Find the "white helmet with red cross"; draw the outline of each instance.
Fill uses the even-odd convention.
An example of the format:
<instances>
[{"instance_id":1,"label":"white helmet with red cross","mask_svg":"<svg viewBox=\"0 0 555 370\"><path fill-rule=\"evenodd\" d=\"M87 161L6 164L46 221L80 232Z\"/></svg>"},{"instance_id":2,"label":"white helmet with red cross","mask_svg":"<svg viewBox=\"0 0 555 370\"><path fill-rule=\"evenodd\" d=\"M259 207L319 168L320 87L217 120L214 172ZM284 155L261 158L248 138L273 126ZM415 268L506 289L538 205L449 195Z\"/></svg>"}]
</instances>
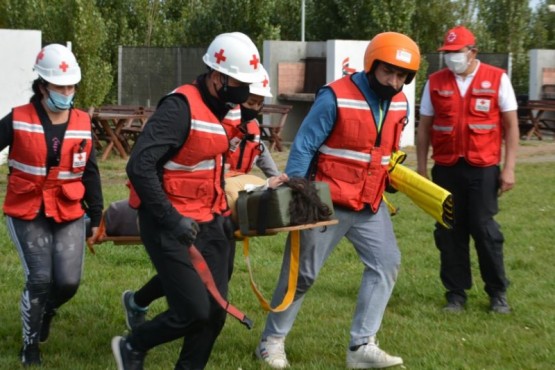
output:
<instances>
[{"instance_id":1,"label":"white helmet with red cross","mask_svg":"<svg viewBox=\"0 0 555 370\"><path fill-rule=\"evenodd\" d=\"M259 53L255 45L247 35L239 32L224 33L217 36L209 46L206 53L203 58L204 63L212 69L244 83L249 83L259 82L264 79Z\"/></svg>"},{"instance_id":2,"label":"white helmet with red cross","mask_svg":"<svg viewBox=\"0 0 555 370\"><path fill-rule=\"evenodd\" d=\"M249 90L250 94L271 98L273 96L271 92L270 83L269 77L267 71L263 68L265 67L261 66L262 72L263 70L264 80L261 80L263 81L253 83L249 85Z\"/></svg>"},{"instance_id":3,"label":"white helmet with red cross","mask_svg":"<svg viewBox=\"0 0 555 370\"><path fill-rule=\"evenodd\" d=\"M35 62L34 69L42 79L50 83L61 86L76 85L81 79L81 71L74 55L67 47L59 44L50 44L42 49L38 54Z\"/></svg>"}]
</instances>

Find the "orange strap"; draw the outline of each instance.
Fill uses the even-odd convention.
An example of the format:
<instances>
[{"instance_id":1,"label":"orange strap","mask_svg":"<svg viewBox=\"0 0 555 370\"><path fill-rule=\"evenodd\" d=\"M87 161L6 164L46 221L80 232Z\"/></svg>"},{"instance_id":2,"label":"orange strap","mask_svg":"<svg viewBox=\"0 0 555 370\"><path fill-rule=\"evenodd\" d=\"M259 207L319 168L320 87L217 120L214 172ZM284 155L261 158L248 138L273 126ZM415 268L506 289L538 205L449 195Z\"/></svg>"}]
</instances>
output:
<instances>
[{"instance_id":1,"label":"orange strap","mask_svg":"<svg viewBox=\"0 0 555 370\"><path fill-rule=\"evenodd\" d=\"M242 312L223 298L216 285L210 270L204 258L198 249L192 244L188 249L191 260L195 269L200 276L207 289L211 295L222 308L228 313L239 320L244 325L250 330L253 326L253 322Z\"/></svg>"},{"instance_id":2,"label":"orange strap","mask_svg":"<svg viewBox=\"0 0 555 370\"><path fill-rule=\"evenodd\" d=\"M89 250L92 254L96 254L95 247L94 249L94 244L98 244L99 243L107 236L106 233L106 228L105 221L104 212L103 212L100 223L98 227L98 229L97 234L92 236L86 240L86 243Z\"/></svg>"}]
</instances>

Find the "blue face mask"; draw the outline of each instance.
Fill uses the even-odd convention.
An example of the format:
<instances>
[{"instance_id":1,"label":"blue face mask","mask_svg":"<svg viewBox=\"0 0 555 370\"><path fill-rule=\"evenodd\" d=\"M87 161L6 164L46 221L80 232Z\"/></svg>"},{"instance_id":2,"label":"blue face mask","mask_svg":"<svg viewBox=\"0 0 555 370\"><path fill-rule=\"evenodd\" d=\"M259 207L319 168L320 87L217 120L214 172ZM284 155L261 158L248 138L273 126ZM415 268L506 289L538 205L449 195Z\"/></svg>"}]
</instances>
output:
<instances>
[{"instance_id":1,"label":"blue face mask","mask_svg":"<svg viewBox=\"0 0 555 370\"><path fill-rule=\"evenodd\" d=\"M48 90L49 96L46 101L47 106L50 111L55 112L59 112L70 109L73 104L74 94L67 96L51 90Z\"/></svg>"}]
</instances>

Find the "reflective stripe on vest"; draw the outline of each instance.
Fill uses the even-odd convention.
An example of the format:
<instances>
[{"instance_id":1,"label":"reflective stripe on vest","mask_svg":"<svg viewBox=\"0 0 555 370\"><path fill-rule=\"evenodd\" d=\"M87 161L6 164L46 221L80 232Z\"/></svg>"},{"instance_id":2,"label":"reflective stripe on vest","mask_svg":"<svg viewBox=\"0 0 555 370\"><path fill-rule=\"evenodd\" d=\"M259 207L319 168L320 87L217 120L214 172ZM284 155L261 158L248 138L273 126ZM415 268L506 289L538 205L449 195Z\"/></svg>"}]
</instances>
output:
<instances>
[{"instance_id":1,"label":"reflective stripe on vest","mask_svg":"<svg viewBox=\"0 0 555 370\"><path fill-rule=\"evenodd\" d=\"M435 113L433 119L431 133L432 157L437 164L444 165L454 165L462 156L473 166L484 167L498 164L501 160L502 126L502 120L498 98L503 70L481 63L464 97L461 97L453 73L446 69L433 73L429 78L430 97Z\"/></svg>"},{"instance_id":2,"label":"reflective stripe on vest","mask_svg":"<svg viewBox=\"0 0 555 370\"><path fill-rule=\"evenodd\" d=\"M13 109L13 130L12 150L9 155L8 160L10 171L6 196L3 209L6 214L16 218L31 220L43 209L46 216L51 217L57 222L73 221L85 213L81 203L85 190L84 186L81 181L86 165L86 161L90 156L92 149L92 141L90 117L87 113L76 109L70 110L70 115L59 153L59 164L55 167L47 168L47 154L48 150L43 127L33 104L28 104ZM75 162L75 155L83 152L83 161Z\"/></svg>"},{"instance_id":3,"label":"reflective stripe on vest","mask_svg":"<svg viewBox=\"0 0 555 370\"><path fill-rule=\"evenodd\" d=\"M190 132L185 142L174 156L164 164L163 184L164 190L172 204L182 215L193 218L196 222L207 222L213 219L214 214L220 214L227 209L227 205L222 187L223 163L223 155L228 149L228 139L225 131L218 119L205 104L197 88L192 85L184 85L173 92L184 95L189 103L191 113Z\"/></svg>"},{"instance_id":4,"label":"reflective stripe on vest","mask_svg":"<svg viewBox=\"0 0 555 370\"><path fill-rule=\"evenodd\" d=\"M340 158L348 159L362 162L366 163L370 163L372 159L371 155L367 153L363 153L355 151L343 149L337 149L331 148L325 144L320 147L319 151L322 153ZM385 155L387 156L382 156L381 161L381 165L388 165L391 157L390 155Z\"/></svg>"},{"instance_id":5,"label":"reflective stripe on vest","mask_svg":"<svg viewBox=\"0 0 555 370\"><path fill-rule=\"evenodd\" d=\"M378 135L373 113L363 94L351 79L351 76L347 76L328 85L333 91L337 99L337 117L332 132L320 148L314 178L318 181L324 181L329 184L333 203L358 211L368 205L375 211L379 207L387 178L387 169L392 151L398 148L401 131L406 118L406 97L401 93L396 95L392 101L383 122L381 131ZM379 145L375 145L379 138Z\"/></svg>"}]
</instances>

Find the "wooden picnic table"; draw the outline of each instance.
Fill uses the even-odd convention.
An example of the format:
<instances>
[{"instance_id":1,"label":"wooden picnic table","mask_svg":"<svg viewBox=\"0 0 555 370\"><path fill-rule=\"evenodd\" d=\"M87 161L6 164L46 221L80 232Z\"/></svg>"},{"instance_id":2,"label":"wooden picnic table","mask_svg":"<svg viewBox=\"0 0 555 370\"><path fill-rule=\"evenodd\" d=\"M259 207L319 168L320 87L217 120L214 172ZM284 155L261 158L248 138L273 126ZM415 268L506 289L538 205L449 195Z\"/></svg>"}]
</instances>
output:
<instances>
[{"instance_id":1,"label":"wooden picnic table","mask_svg":"<svg viewBox=\"0 0 555 370\"><path fill-rule=\"evenodd\" d=\"M259 125L261 133L261 139L269 141L269 150L271 151L276 150L281 152L283 150L281 134L283 129L284 129L288 114L293 107L292 105L269 104L265 104L262 109L261 114L270 116L274 114L279 115L277 122L263 123Z\"/></svg>"},{"instance_id":2,"label":"wooden picnic table","mask_svg":"<svg viewBox=\"0 0 555 370\"><path fill-rule=\"evenodd\" d=\"M541 129L555 130L555 128L551 127L547 124L547 120L543 119L544 112L555 112L555 100L530 100L525 103L519 106L519 110L527 111L529 121L531 126L527 132L526 131L525 137L528 141L534 135L540 140L542 140L542 134Z\"/></svg>"},{"instance_id":3,"label":"wooden picnic table","mask_svg":"<svg viewBox=\"0 0 555 370\"><path fill-rule=\"evenodd\" d=\"M92 113L93 130L97 141L104 141L102 148L101 160L106 160L114 148L116 149L121 158L126 159L131 150L132 146L121 133L123 129L133 127L142 127L148 118L148 114L140 113L119 113L98 111Z\"/></svg>"}]
</instances>

